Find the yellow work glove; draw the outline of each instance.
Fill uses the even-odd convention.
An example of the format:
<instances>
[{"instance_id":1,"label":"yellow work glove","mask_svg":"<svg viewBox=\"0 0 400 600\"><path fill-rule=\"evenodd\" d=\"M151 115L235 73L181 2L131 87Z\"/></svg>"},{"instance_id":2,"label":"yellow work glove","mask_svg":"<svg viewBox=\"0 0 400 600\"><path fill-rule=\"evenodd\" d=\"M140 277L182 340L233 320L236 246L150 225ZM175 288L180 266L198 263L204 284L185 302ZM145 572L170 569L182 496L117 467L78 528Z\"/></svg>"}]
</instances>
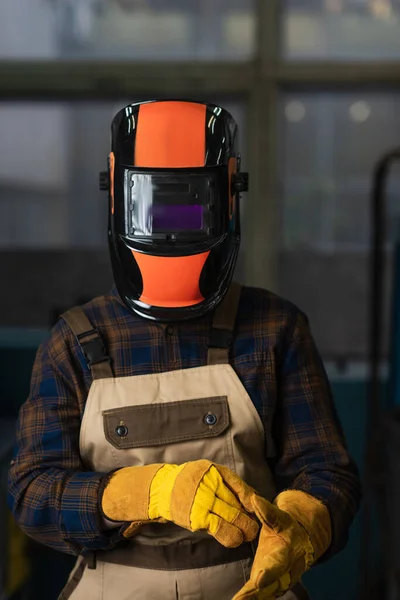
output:
<instances>
[{"instance_id":1,"label":"yellow work glove","mask_svg":"<svg viewBox=\"0 0 400 600\"><path fill-rule=\"evenodd\" d=\"M300 580L301 576L324 554L331 542L331 524L329 512L323 503L311 496L299 490L288 490L279 494L273 504L259 496L236 475L223 467L218 467L225 482L238 497L245 509L250 513L256 515L261 524L261 531L249 582L235 595L233 600L272 600L282 595Z\"/></svg>"},{"instance_id":2,"label":"yellow work glove","mask_svg":"<svg viewBox=\"0 0 400 600\"><path fill-rule=\"evenodd\" d=\"M124 537L131 537L142 524L150 522L165 522L170 521L193 532L204 529L225 547L238 547L242 542L254 540L259 530L257 522L246 513L232 491L226 487L217 467L209 460L198 460L181 465L157 464L139 467L127 467L117 471L113 474L104 489L101 500L101 506L105 518L111 521L126 521L132 523L124 532Z\"/></svg>"}]
</instances>

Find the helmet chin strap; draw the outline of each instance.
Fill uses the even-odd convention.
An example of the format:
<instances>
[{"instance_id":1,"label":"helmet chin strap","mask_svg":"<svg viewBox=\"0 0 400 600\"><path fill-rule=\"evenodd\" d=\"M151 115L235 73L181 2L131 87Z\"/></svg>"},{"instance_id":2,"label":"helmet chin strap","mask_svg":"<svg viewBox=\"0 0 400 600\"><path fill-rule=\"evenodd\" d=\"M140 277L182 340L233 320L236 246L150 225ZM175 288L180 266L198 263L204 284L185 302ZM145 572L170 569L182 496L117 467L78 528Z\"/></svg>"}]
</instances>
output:
<instances>
[{"instance_id":1,"label":"helmet chin strap","mask_svg":"<svg viewBox=\"0 0 400 600\"><path fill-rule=\"evenodd\" d=\"M133 256L137 263L141 273L143 282L143 292L139 300L148 305L169 308L176 308L196 305L204 300L199 288L200 277L206 261L210 253L209 251L199 254L180 257L163 257L144 254L132 251Z\"/></svg>"}]
</instances>

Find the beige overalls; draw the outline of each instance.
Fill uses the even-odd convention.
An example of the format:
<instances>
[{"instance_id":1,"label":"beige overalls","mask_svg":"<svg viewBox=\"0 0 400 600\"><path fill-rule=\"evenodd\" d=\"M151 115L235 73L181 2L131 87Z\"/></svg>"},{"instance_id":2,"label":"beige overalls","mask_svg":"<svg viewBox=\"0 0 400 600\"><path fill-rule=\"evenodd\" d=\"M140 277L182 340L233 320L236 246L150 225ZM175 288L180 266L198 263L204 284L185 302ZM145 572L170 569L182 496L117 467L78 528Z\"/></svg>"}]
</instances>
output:
<instances>
[{"instance_id":1,"label":"beige overalls","mask_svg":"<svg viewBox=\"0 0 400 600\"><path fill-rule=\"evenodd\" d=\"M225 465L234 471L265 498L273 499L275 493L272 477L265 458L265 440L263 424L247 392L229 363L228 353L235 323L240 287L233 283L224 301L215 314L207 366L148 375L113 378L109 360L90 365L93 378L86 404L80 434L80 450L83 461L88 470L106 473L119 468L157 463L179 464L204 458ZM172 523L164 524L155 523L142 526L136 536L111 551L96 553L95 560L89 561L80 557L59 600L174 600L179 599L202 600L230 600L249 578L256 544L244 544L236 549L226 549L204 531L193 533ZM82 345L99 342L99 337L80 308L74 308L63 316ZM284 596L285 600L309 598L304 588L300 585Z\"/></svg>"}]
</instances>

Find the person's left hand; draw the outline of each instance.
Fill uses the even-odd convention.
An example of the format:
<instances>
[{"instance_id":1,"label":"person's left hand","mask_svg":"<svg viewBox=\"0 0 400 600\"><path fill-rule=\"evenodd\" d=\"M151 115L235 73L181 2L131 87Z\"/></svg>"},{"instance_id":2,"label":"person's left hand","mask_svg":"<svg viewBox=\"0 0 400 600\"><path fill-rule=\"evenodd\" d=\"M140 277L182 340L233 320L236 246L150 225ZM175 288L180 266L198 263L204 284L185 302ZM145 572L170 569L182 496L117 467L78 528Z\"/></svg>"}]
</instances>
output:
<instances>
[{"instance_id":1,"label":"person's left hand","mask_svg":"<svg viewBox=\"0 0 400 600\"><path fill-rule=\"evenodd\" d=\"M278 495L272 503L258 495L252 487L246 485L235 473L224 467L218 466L225 483L235 494L247 512L256 516L261 524L261 531L249 581L245 585L235 596L233 600L273 600L282 595L299 581L301 577L328 548L331 541L331 522L328 510L322 502L300 490L288 490Z\"/></svg>"},{"instance_id":2,"label":"person's left hand","mask_svg":"<svg viewBox=\"0 0 400 600\"><path fill-rule=\"evenodd\" d=\"M281 510L266 500L255 494L252 500L253 511L261 523L262 527L249 581L245 585L234 597L234 600L247 600L251 599L264 600L271 600L282 595L290 588L299 581L304 572L311 566L314 560L314 550L306 530L288 513Z\"/></svg>"}]
</instances>

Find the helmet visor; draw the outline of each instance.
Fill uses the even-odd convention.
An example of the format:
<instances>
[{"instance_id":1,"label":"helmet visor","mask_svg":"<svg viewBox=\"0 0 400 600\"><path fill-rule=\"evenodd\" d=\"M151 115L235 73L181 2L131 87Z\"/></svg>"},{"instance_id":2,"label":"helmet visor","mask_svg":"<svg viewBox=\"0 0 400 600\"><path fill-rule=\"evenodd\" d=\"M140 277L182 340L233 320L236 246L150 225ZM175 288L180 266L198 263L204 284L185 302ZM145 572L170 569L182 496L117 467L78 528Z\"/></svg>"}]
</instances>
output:
<instances>
[{"instance_id":1,"label":"helmet visor","mask_svg":"<svg viewBox=\"0 0 400 600\"><path fill-rule=\"evenodd\" d=\"M123 177L124 237L133 241L160 240L171 239L182 242L217 238L226 232L229 219L229 197L228 172L225 166L207 168L193 169L161 169L153 170L145 169L123 168Z\"/></svg>"}]
</instances>

